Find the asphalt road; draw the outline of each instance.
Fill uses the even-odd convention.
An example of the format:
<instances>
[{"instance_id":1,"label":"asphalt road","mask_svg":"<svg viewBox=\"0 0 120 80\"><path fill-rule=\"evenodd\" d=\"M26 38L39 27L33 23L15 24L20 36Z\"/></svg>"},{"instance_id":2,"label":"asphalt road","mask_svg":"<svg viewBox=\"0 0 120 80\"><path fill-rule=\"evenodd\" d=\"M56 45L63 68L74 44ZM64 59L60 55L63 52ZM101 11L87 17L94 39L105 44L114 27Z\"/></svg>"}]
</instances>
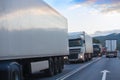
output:
<instances>
[{"instance_id":1,"label":"asphalt road","mask_svg":"<svg viewBox=\"0 0 120 80\"><path fill-rule=\"evenodd\" d=\"M69 64L65 65L65 68L61 74L56 75L52 77L48 77L44 75L47 75L43 73L39 74L40 77L33 80L120 80L120 59L119 57L115 58L107 58L103 56L104 57L98 58L96 58L91 61L85 63L75 64ZM110 72L107 72L104 76L103 73L101 71L106 70Z\"/></svg>"},{"instance_id":2,"label":"asphalt road","mask_svg":"<svg viewBox=\"0 0 120 80\"><path fill-rule=\"evenodd\" d=\"M116 58L107 58L103 57L98 61L96 62L91 65L90 65L84 69L79 71L71 76L65 79L66 80L102 80L103 74L104 73L100 73L102 72L100 71L107 70L110 72L106 74L106 80L120 80L120 59Z\"/></svg>"}]
</instances>

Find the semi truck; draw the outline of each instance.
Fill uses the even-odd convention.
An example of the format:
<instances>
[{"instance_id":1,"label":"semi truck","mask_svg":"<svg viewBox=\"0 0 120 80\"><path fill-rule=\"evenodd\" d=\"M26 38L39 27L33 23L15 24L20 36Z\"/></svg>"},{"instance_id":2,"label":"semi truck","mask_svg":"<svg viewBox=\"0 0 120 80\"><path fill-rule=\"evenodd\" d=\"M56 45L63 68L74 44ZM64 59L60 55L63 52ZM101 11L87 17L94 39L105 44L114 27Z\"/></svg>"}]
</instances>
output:
<instances>
[{"instance_id":1,"label":"semi truck","mask_svg":"<svg viewBox=\"0 0 120 80\"><path fill-rule=\"evenodd\" d=\"M84 32L72 32L74 33L69 33L69 62L82 62L87 61L92 59L93 49L92 37L91 37Z\"/></svg>"},{"instance_id":2,"label":"semi truck","mask_svg":"<svg viewBox=\"0 0 120 80\"><path fill-rule=\"evenodd\" d=\"M52 76L61 72L63 71L64 65L63 57L69 54L68 38L67 25L67 19L55 10L42 0L0 0L0 80L30 80L30 76L35 73L39 73L40 71L44 71L50 76Z\"/></svg>"},{"instance_id":3,"label":"semi truck","mask_svg":"<svg viewBox=\"0 0 120 80\"><path fill-rule=\"evenodd\" d=\"M102 45L99 43L94 43L93 46L93 57L101 57L102 55Z\"/></svg>"},{"instance_id":4,"label":"semi truck","mask_svg":"<svg viewBox=\"0 0 120 80\"><path fill-rule=\"evenodd\" d=\"M106 57L117 57L117 40L105 40L106 52Z\"/></svg>"}]
</instances>

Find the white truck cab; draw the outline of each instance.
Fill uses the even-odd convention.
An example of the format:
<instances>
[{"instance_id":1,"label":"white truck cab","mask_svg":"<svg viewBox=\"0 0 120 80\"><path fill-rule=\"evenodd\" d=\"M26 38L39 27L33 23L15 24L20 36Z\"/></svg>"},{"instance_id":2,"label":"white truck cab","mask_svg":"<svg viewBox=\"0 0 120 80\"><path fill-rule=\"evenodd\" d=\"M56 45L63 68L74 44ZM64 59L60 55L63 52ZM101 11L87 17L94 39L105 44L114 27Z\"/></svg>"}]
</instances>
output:
<instances>
[{"instance_id":1,"label":"white truck cab","mask_svg":"<svg viewBox=\"0 0 120 80\"><path fill-rule=\"evenodd\" d=\"M84 32L73 32L75 33L70 33L69 36L69 59L70 63L72 61L86 61L92 59L93 48L92 43L92 38Z\"/></svg>"}]
</instances>

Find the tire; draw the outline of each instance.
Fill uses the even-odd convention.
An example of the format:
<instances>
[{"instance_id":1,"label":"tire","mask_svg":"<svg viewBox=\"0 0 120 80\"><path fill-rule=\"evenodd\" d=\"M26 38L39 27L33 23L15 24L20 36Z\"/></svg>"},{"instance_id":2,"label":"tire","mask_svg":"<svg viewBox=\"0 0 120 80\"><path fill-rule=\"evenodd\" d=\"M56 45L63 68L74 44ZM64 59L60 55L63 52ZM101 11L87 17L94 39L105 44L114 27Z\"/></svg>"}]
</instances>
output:
<instances>
[{"instance_id":1,"label":"tire","mask_svg":"<svg viewBox=\"0 0 120 80\"><path fill-rule=\"evenodd\" d=\"M63 69L62 68L62 58L60 56L58 59L58 66L59 64L58 68L60 74L61 73Z\"/></svg>"},{"instance_id":2,"label":"tire","mask_svg":"<svg viewBox=\"0 0 120 80\"><path fill-rule=\"evenodd\" d=\"M0 62L0 76L1 74L0 79L1 80L23 80L22 69L21 65L15 62L3 61L4 62Z\"/></svg>"},{"instance_id":3,"label":"tire","mask_svg":"<svg viewBox=\"0 0 120 80\"><path fill-rule=\"evenodd\" d=\"M10 67L9 71L10 69L10 76L11 76L10 80L23 80L22 74L22 70L21 66L17 63L16 62L12 62L9 67Z\"/></svg>"},{"instance_id":4,"label":"tire","mask_svg":"<svg viewBox=\"0 0 120 80\"><path fill-rule=\"evenodd\" d=\"M61 64L63 70L64 68L64 59L65 58L61 57Z\"/></svg>"},{"instance_id":5,"label":"tire","mask_svg":"<svg viewBox=\"0 0 120 80\"><path fill-rule=\"evenodd\" d=\"M18 72L14 71L12 74L12 80L20 80Z\"/></svg>"},{"instance_id":6,"label":"tire","mask_svg":"<svg viewBox=\"0 0 120 80\"><path fill-rule=\"evenodd\" d=\"M87 61L89 61L89 54L87 54Z\"/></svg>"},{"instance_id":7,"label":"tire","mask_svg":"<svg viewBox=\"0 0 120 80\"><path fill-rule=\"evenodd\" d=\"M83 62L87 62L88 60L87 61L87 56L88 55L84 54L84 58Z\"/></svg>"},{"instance_id":8,"label":"tire","mask_svg":"<svg viewBox=\"0 0 120 80\"><path fill-rule=\"evenodd\" d=\"M48 73L48 77L49 75L50 77L54 75L54 62L52 58L49 58L49 68L46 73Z\"/></svg>"},{"instance_id":9,"label":"tire","mask_svg":"<svg viewBox=\"0 0 120 80\"><path fill-rule=\"evenodd\" d=\"M54 73L55 75L59 73L59 70L58 59L56 56L54 59Z\"/></svg>"},{"instance_id":10,"label":"tire","mask_svg":"<svg viewBox=\"0 0 120 80\"><path fill-rule=\"evenodd\" d=\"M91 56L90 60L92 60L93 56L92 58L92 54L91 52Z\"/></svg>"}]
</instances>

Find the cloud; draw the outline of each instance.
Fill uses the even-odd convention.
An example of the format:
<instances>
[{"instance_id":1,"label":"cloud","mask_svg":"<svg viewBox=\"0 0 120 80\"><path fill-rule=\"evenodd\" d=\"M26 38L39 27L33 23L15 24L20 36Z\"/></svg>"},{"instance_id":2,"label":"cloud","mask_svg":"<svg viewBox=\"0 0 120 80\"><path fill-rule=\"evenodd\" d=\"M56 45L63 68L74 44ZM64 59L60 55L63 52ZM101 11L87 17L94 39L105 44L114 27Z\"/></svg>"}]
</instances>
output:
<instances>
[{"instance_id":1,"label":"cloud","mask_svg":"<svg viewBox=\"0 0 120 80\"><path fill-rule=\"evenodd\" d=\"M68 8L71 10L73 10L81 7L81 5L79 4L77 4Z\"/></svg>"},{"instance_id":2,"label":"cloud","mask_svg":"<svg viewBox=\"0 0 120 80\"><path fill-rule=\"evenodd\" d=\"M111 13L116 12L120 13L120 1L119 3L115 3L110 5L103 5L99 6L101 7L101 12L106 13L108 13L113 12Z\"/></svg>"},{"instance_id":3,"label":"cloud","mask_svg":"<svg viewBox=\"0 0 120 80\"><path fill-rule=\"evenodd\" d=\"M73 10L74 9L80 8L82 4L82 6L87 6L95 8L99 10L104 13L117 12L119 13L120 11L120 0L73 0L70 2L74 5L73 6L69 8Z\"/></svg>"}]
</instances>

